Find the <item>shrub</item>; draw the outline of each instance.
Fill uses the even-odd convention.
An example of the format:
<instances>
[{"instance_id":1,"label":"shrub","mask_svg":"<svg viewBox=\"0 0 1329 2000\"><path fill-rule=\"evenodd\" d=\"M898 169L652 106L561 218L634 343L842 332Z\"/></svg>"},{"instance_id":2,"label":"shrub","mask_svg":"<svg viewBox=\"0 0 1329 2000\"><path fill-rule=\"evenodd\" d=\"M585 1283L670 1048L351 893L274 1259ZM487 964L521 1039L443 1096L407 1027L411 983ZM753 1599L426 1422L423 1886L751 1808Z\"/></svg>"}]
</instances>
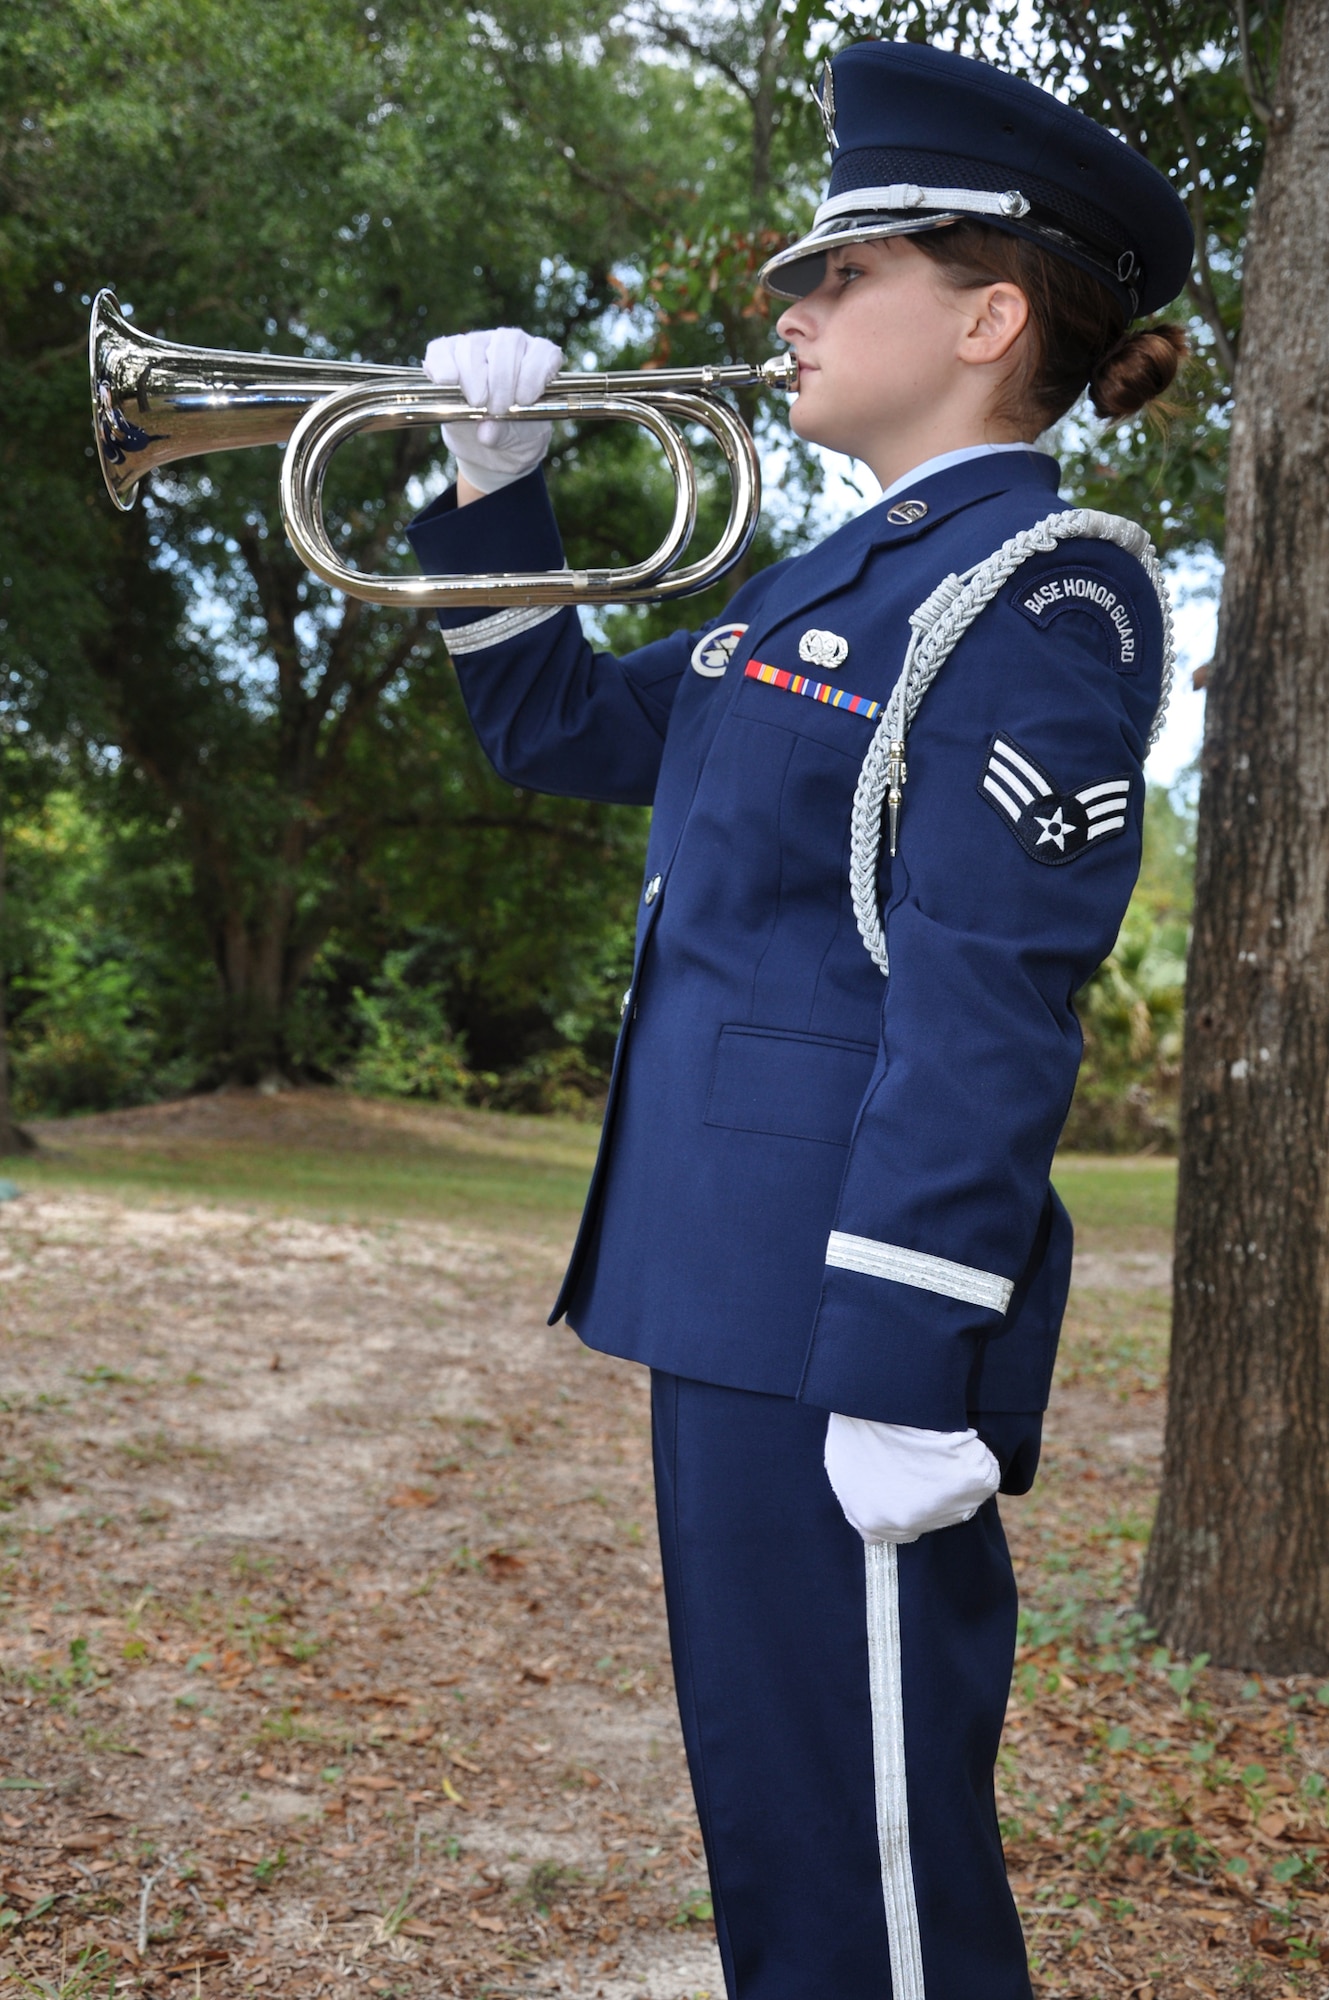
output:
<instances>
[{"instance_id":1,"label":"shrub","mask_svg":"<svg viewBox=\"0 0 1329 2000\"><path fill-rule=\"evenodd\" d=\"M422 1099L454 1105L466 1101L478 1080L466 1065L464 1045L449 1027L437 987L411 983L409 973L413 952L389 952L372 993L355 988L352 1015L364 1039L342 1080L367 1095Z\"/></svg>"},{"instance_id":2,"label":"shrub","mask_svg":"<svg viewBox=\"0 0 1329 2000\"><path fill-rule=\"evenodd\" d=\"M480 1099L492 1108L539 1114L559 1113L585 1119L599 1117L607 1094L607 1079L579 1047L567 1046L539 1053L491 1083Z\"/></svg>"},{"instance_id":3,"label":"shrub","mask_svg":"<svg viewBox=\"0 0 1329 2000\"><path fill-rule=\"evenodd\" d=\"M1178 919L1158 919L1143 903L1132 903L1112 953L1076 998L1085 1038L1084 1061L1062 1143L1072 1148L1110 1151L1175 1150L1178 1133L1178 1101L1184 1005L1186 925Z\"/></svg>"}]
</instances>

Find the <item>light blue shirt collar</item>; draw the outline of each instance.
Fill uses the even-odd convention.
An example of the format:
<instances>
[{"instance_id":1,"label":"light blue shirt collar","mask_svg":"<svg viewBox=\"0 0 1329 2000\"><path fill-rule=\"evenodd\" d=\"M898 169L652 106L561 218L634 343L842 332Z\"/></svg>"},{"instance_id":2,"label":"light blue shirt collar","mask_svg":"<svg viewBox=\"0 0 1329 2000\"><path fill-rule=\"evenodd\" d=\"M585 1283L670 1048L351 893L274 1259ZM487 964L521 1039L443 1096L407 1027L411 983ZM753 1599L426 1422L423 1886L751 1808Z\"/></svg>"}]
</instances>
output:
<instances>
[{"instance_id":1,"label":"light blue shirt collar","mask_svg":"<svg viewBox=\"0 0 1329 2000\"><path fill-rule=\"evenodd\" d=\"M888 501L928 477L974 458L1005 452L1037 453L1040 457L1051 455L1039 452L1037 446L1025 441L1000 443L984 443L961 448L932 457L912 469L885 489L873 505Z\"/></svg>"}]
</instances>

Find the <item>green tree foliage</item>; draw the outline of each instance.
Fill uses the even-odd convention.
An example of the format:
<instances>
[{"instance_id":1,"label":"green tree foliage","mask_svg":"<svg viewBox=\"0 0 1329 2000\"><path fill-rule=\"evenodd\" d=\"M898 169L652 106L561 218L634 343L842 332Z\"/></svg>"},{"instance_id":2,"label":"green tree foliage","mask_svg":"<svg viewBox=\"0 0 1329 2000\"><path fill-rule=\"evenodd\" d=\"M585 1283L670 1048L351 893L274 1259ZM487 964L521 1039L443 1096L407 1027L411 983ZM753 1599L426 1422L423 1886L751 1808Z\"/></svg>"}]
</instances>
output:
<instances>
[{"instance_id":1,"label":"green tree foliage","mask_svg":"<svg viewBox=\"0 0 1329 2000\"><path fill-rule=\"evenodd\" d=\"M222 994L209 1016L218 1068L250 1075L291 1063L297 996L329 939L361 917L380 846L397 840L395 787L381 754L410 718L438 740L456 696L432 620L338 601L301 571L280 534L271 451L215 457L156 478L142 505L118 518L96 490L88 443L83 331L91 292L113 279L138 323L190 344L416 362L433 330L516 320L569 343L592 342L614 259L630 246L635 183L649 178L649 88L630 94L621 63L586 60L585 43L605 22L543 7L539 44L514 46L459 8L298 0L290 7L169 0L16 0L0 23L7 138L0 156L8 211L0 244L0 378L11 419L4 450L24 474L7 482L0 509L8 725L76 745L92 765L123 761L144 778L190 872L195 917ZM339 544L366 567L404 562L399 525L427 489L429 440L404 432L351 450L329 485ZM418 800L419 832L467 821L513 821L512 851L526 857L541 838L575 878L627 838L612 814L556 805L539 814L502 796L471 763L477 787L465 810ZM632 890L597 881L595 927ZM615 539L573 512L573 546ZM521 867L499 900L522 922ZM615 525L627 537L651 510L625 506ZM451 923L466 930L476 871L463 868L466 901ZM523 143L512 142L525 101L533 124ZM570 854L560 811L581 838Z\"/></svg>"},{"instance_id":2,"label":"green tree foliage","mask_svg":"<svg viewBox=\"0 0 1329 2000\"><path fill-rule=\"evenodd\" d=\"M8 963L15 1108L20 1115L51 1115L111 1108L189 1086L196 1074L195 1033L198 1015L214 1007L214 992L190 902L188 875L170 833L151 811L134 813L132 799L110 802L101 787L79 787L53 783L12 818L8 839Z\"/></svg>"},{"instance_id":3,"label":"green tree foliage","mask_svg":"<svg viewBox=\"0 0 1329 2000\"><path fill-rule=\"evenodd\" d=\"M1064 1140L1072 1147L1112 1151L1176 1149L1186 961L1193 893L1195 816L1183 783L1173 790L1150 784L1146 795L1143 860L1140 878L1112 953L1078 995L1076 1004L1084 1032L1084 1059Z\"/></svg>"}]
</instances>

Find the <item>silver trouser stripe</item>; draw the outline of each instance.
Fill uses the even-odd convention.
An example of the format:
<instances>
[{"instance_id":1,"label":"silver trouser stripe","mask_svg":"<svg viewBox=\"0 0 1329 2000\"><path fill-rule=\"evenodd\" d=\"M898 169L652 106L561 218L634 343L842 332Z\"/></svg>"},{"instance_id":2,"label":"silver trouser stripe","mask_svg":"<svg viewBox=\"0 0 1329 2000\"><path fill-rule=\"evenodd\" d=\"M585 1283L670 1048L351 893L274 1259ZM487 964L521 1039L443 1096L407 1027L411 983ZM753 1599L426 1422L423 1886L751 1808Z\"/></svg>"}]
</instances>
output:
<instances>
[{"instance_id":1,"label":"silver trouser stripe","mask_svg":"<svg viewBox=\"0 0 1329 2000\"><path fill-rule=\"evenodd\" d=\"M887 1923L893 2000L925 2000L925 1985L909 1837L902 1684L897 1547L892 1543L865 1544L867 1615L877 1825L884 1904Z\"/></svg>"},{"instance_id":2,"label":"silver trouser stripe","mask_svg":"<svg viewBox=\"0 0 1329 2000\"><path fill-rule=\"evenodd\" d=\"M551 619L558 617L567 605L510 608L466 625L440 628L450 653L455 657L507 641Z\"/></svg>"},{"instance_id":3,"label":"silver trouser stripe","mask_svg":"<svg viewBox=\"0 0 1329 2000\"><path fill-rule=\"evenodd\" d=\"M1014 1282L994 1273L861 1236L833 1230L829 1238L826 1257L827 1265L897 1282L1005 1313L1014 1289Z\"/></svg>"}]
</instances>

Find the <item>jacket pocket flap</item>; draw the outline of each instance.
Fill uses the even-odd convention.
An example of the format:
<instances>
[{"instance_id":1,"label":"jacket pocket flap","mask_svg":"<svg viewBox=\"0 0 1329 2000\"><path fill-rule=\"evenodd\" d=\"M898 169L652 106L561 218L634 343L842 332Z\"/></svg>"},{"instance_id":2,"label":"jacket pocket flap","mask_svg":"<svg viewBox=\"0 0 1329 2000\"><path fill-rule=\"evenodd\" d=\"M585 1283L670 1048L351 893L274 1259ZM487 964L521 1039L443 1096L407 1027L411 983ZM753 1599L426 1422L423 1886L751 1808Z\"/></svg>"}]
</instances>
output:
<instances>
[{"instance_id":1,"label":"jacket pocket flap","mask_svg":"<svg viewBox=\"0 0 1329 2000\"><path fill-rule=\"evenodd\" d=\"M857 1113L870 1081L877 1052L873 1045L835 1038L739 1025L725 1025L720 1032L706 1114L707 1125L848 1146Z\"/></svg>"}]
</instances>

